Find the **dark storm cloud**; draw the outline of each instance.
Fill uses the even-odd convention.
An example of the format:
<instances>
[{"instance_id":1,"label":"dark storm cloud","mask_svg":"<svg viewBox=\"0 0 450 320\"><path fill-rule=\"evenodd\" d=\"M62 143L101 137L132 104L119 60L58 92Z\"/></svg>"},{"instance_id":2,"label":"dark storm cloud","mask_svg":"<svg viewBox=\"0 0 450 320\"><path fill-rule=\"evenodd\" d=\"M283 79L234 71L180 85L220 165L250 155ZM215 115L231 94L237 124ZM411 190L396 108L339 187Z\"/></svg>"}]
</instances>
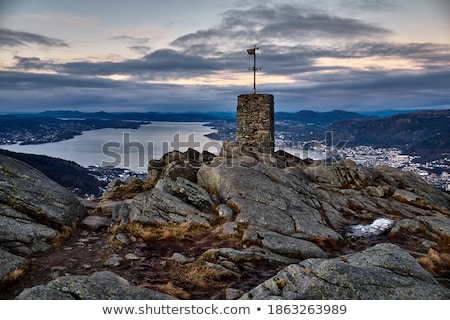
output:
<instances>
[{"instance_id":1,"label":"dark storm cloud","mask_svg":"<svg viewBox=\"0 0 450 320\"><path fill-rule=\"evenodd\" d=\"M53 61L44 61L37 57L26 57L14 56L15 61L16 59L16 64L14 69L30 69L47 70L52 69L53 65Z\"/></svg>"},{"instance_id":2,"label":"dark storm cloud","mask_svg":"<svg viewBox=\"0 0 450 320\"><path fill-rule=\"evenodd\" d=\"M142 60L146 66L153 70L157 70L161 71L168 70L207 70L211 71L215 67L209 61L201 56L196 56L187 54L173 50L169 49L165 49L163 50L158 50L149 54L145 56Z\"/></svg>"},{"instance_id":3,"label":"dark storm cloud","mask_svg":"<svg viewBox=\"0 0 450 320\"><path fill-rule=\"evenodd\" d=\"M262 37L268 37L275 40L281 36L293 39L301 39L305 36L336 37L348 38L349 37L372 36L385 35L389 33L388 30L365 23L360 20L336 17L323 13L317 13L305 14L291 6L286 6L279 9L274 16L270 12L264 22L265 26L260 31ZM253 19L257 21L258 17L257 12ZM246 17L243 14L242 18Z\"/></svg>"},{"instance_id":4,"label":"dark storm cloud","mask_svg":"<svg viewBox=\"0 0 450 320\"><path fill-rule=\"evenodd\" d=\"M188 87L179 85L158 83L150 84L131 81L122 81L72 75L28 73L22 72L0 72L0 87L2 91L0 97L0 106L4 106L1 110L5 112L20 111L36 111L66 108L89 111L122 111L126 110L147 111L151 110L160 111L202 111L223 110L234 106L235 88L214 88L207 86Z\"/></svg>"},{"instance_id":5,"label":"dark storm cloud","mask_svg":"<svg viewBox=\"0 0 450 320\"><path fill-rule=\"evenodd\" d=\"M98 75L105 76L117 74L128 75L147 78L151 79L154 76L165 76L169 78L174 77L173 73L178 76L184 74L191 75L202 74L211 72L215 67L212 63L202 57L185 54L169 49L163 49L152 52L140 59L135 59L118 62L71 62L53 66L57 71L65 73L83 75Z\"/></svg>"},{"instance_id":6,"label":"dark storm cloud","mask_svg":"<svg viewBox=\"0 0 450 320\"><path fill-rule=\"evenodd\" d=\"M377 56L384 57L393 56L410 58L422 60L426 60L439 62L439 61L445 64L450 62L449 51L450 53L450 45L427 43L401 43L379 42L360 42L356 43L351 43L344 46L344 48L338 50L339 53L343 54L343 57L353 57L357 58L362 57L368 57Z\"/></svg>"},{"instance_id":7,"label":"dark storm cloud","mask_svg":"<svg viewBox=\"0 0 450 320\"><path fill-rule=\"evenodd\" d=\"M128 75L137 78L151 80L157 78L165 78L170 79L185 76L207 75L216 70L219 70L219 66L213 61L201 57L188 54L169 49L161 49L146 55L139 59L133 59L116 62L105 61L101 62L80 61L76 62L58 63L42 60L37 57L15 57L16 63L13 70L24 70L37 69L51 71L55 71L62 74L91 77L99 76L120 75Z\"/></svg>"},{"instance_id":8,"label":"dark storm cloud","mask_svg":"<svg viewBox=\"0 0 450 320\"><path fill-rule=\"evenodd\" d=\"M393 108L446 108L450 107L450 84L448 80L450 76L450 70L430 71L426 72L410 71L385 72L378 70L365 71L342 68L341 73L328 74L314 73L302 80L310 80L313 84L308 86L290 85L281 85L272 87L270 91L278 97L277 101L281 102L291 110L300 109L324 110L340 109L353 110L357 111L366 108L373 110L379 110Z\"/></svg>"},{"instance_id":9,"label":"dark storm cloud","mask_svg":"<svg viewBox=\"0 0 450 320\"><path fill-rule=\"evenodd\" d=\"M298 74L316 72L333 69L338 70L343 68L340 64L339 59L385 58L392 58L407 59L424 65L423 69L430 69L442 67L446 68L450 63L450 46L446 45L427 43L417 43L403 44L387 42L344 42L343 44L330 46L326 45L307 45L285 46L270 45L263 47L264 51L258 58L258 64L270 74L281 74L294 77ZM321 58L332 58L336 59L336 66L331 66L325 67L316 65L317 59ZM245 52L239 57L234 57L235 61L244 61L248 65L250 61L246 61ZM232 68L232 61L226 65ZM323 76L319 72L317 76Z\"/></svg>"},{"instance_id":10,"label":"dark storm cloud","mask_svg":"<svg viewBox=\"0 0 450 320\"><path fill-rule=\"evenodd\" d=\"M450 79L450 70L434 71L424 72L412 71L394 72L390 73L379 71L350 71L346 75L346 79L341 79L336 81L318 84L315 90L338 90L345 91L349 93L354 92L371 92L380 94L389 92L394 93L414 95L421 91L426 92L438 92L441 90L449 90L441 92L450 92L450 84L447 79ZM446 93L448 97L450 103L450 94Z\"/></svg>"},{"instance_id":11,"label":"dark storm cloud","mask_svg":"<svg viewBox=\"0 0 450 320\"><path fill-rule=\"evenodd\" d=\"M83 107L98 110L129 110L135 108L142 110L169 110L173 111L200 110L208 111L215 110L235 110L235 96L250 91L250 86L246 87L183 86L167 84L147 84L134 81L122 81L73 75L56 75L9 72L1 72L0 77L0 86L3 90L0 99L0 104L13 107L33 106L38 101L40 106L48 108L75 108ZM343 109L350 110L401 108L425 107L432 108L441 108L450 106L450 85L447 81L450 77L450 70L422 72L394 72L388 73L380 70L364 71L341 67L340 73L325 74L318 72L312 72L307 75L298 75L299 79L311 81L309 85L289 84L259 85L259 92L269 92L275 95L278 110L292 111L304 109L321 110Z\"/></svg>"},{"instance_id":12,"label":"dark storm cloud","mask_svg":"<svg viewBox=\"0 0 450 320\"><path fill-rule=\"evenodd\" d=\"M381 57L394 57L413 60L417 62L426 63L438 63L444 66L450 64L450 45L427 43L404 43L382 42L349 42L340 47L338 46L327 50L319 49L317 53L322 57L343 58L358 58Z\"/></svg>"},{"instance_id":13,"label":"dark storm cloud","mask_svg":"<svg viewBox=\"0 0 450 320\"><path fill-rule=\"evenodd\" d=\"M75 77L71 75L34 73L24 72L16 72L0 71L0 88L21 91L40 89L46 89L50 90L65 87L90 88L115 88L119 86L124 86L124 83L101 78Z\"/></svg>"},{"instance_id":14,"label":"dark storm cloud","mask_svg":"<svg viewBox=\"0 0 450 320\"><path fill-rule=\"evenodd\" d=\"M15 31L5 28L0 28L0 47L4 47L25 46L31 44L35 44L52 47L68 47L69 45L64 41L56 38L52 38L37 34L33 33L19 31Z\"/></svg>"},{"instance_id":15,"label":"dark storm cloud","mask_svg":"<svg viewBox=\"0 0 450 320\"><path fill-rule=\"evenodd\" d=\"M243 43L252 43L257 39L265 43L277 43L308 40L320 38L332 38L355 39L355 37L376 37L390 34L389 30L355 19L343 18L332 16L324 12L305 7L293 5L279 5L272 7L261 5L245 10L230 10L224 13L221 23L217 27L206 30L202 30L180 37L171 44L193 52L211 53L222 46L231 43L238 46ZM206 48L205 44L210 44Z\"/></svg>"}]
</instances>

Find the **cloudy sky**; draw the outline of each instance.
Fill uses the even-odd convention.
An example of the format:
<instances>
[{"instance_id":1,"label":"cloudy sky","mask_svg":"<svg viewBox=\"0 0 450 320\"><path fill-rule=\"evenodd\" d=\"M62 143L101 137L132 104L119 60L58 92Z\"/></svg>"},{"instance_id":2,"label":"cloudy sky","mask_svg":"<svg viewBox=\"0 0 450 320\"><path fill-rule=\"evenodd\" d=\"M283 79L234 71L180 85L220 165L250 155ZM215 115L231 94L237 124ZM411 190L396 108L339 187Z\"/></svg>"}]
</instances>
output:
<instances>
[{"instance_id":1,"label":"cloudy sky","mask_svg":"<svg viewBox=\"0 0 450 320\"><path fill-rule=\"evenodd\" d=\"M99 0L0 0L0 112L29 112L46 110L115 111L235 111L237 95L252 92L254 75L248 69L253 66L253 59L245 50L258 44L257 63L263 70L257 74L257 92L275 94L276 111L296 111L304 109L323 111L338 109L353 111L368 111L390 109L435 109L450 108L450 0L317 0L311 1L217 0L129 0L125 1Z\"/></svg>"}]
</instances>

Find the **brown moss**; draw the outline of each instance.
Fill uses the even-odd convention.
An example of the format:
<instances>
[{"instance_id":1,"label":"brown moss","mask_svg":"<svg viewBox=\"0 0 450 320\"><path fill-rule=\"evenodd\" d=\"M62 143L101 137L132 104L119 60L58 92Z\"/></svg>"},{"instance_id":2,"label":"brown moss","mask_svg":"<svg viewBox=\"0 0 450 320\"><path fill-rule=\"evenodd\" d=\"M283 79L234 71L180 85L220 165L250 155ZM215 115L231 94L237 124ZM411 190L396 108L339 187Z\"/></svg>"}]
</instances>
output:
<instances>
[{"instance_id":1,"label":"brown moss","mask_svg":"<svg viewBox=\"0 0 450 320\"><path fill-rule=\"evenodd\" d=\"M358 201L354 199L351 198L347 200L347 204L348 208L357 212L361 211L362 210L366 208Z\"/></svg>"},{"instance_id":2,"label":"brown moss","mask_svg":"<svg viewBox=\"0 0 450 320\"><path fill-rule=\"evenodd\" d=\"M231 208L235 216L236 215L240 213L240 209L238 205L239 204L237 204L232 201L228 201L226 204L227 206Z\"/></svg>"},{"instance_id":3,"label":"brown moss","mask_svg":"<svg viewBox=\"0 0 450 320\"><path fill-rule=\"evenodd\" d=\"M205 186L204 188L207 192L209 194L212 196L215 196L213 195L218 196L219 194L218 192L214 187L210 186Z\"/></svg>"},{"instance_id":4,"label":"brown moss","mask_svg":"<svg viewBox=\"0 0 450 320\"><path fill-rule=\"evenodd\" d=\"M210 225L214 227L221 226L226 222L230 221L229 220L228 218L219 216L220 215L215 215L211 221L210 219Z\"/></svg>"},{"instance_id":5,"label":"brown moss","mask_svg":"<svg viewBox=\"0 0 450 320\"><path fill-rule=\"evenodd\" d=\"M332 257L336 256L340 253L342 248L345 247L346 244L344 240L336 240L328 238L324 238L314 237L313 238L309 240L317 245L323 250L327 253L328 256Z\"/></svg>"},{"instance_id":6,"label":"brown moss","mask_svg":"<svg viewBox=\"0 0 450 320\"><path fill-rule=\"evenodd\" d=\"M157 181L152 180L148 179L147 179L143 182L142 187L145 191L149 191L153 189L157 182Z\"/></svg>"},{"instance_id":7,"label":"brown moss","mask_svg":"<svg viewBox=\"0 0 450 320\"><path fill-rule=\"evenodd\" d=\"M285 279L281 278L277 278L275 281L276 284L279 289L281 290L285 287L287 283Z\"/></svg>"}]
</instances>

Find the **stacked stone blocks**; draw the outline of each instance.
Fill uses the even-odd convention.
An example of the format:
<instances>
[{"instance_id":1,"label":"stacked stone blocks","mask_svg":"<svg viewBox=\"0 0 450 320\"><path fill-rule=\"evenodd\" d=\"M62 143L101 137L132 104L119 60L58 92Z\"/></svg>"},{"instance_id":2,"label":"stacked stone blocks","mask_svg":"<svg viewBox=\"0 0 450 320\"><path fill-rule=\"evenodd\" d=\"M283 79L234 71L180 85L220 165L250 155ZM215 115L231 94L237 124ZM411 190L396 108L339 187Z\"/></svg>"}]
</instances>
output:
<instances>
[{"instance_id":1,"label":"stacked stone blocks","mask_svg":"<svg viewBox=\"0 0 450 320\"><path fill-rule=\"evenodd\" d=\"M270 94L244 94L238 96L237 115L237 130L236 135L237 141L251 148L255 148L259 151L269 153L273 151L274 147L274 96Z\"/></svg>"}]
</instances>

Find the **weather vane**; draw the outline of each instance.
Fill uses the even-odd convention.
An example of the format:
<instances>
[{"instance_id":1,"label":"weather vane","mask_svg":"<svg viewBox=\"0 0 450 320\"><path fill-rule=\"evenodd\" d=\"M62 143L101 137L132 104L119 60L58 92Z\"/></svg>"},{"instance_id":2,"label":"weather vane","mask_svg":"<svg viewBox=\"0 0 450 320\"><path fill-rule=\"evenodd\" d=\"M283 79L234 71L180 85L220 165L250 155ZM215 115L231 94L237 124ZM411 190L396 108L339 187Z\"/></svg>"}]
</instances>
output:
<instances>
[{"instance_id":1,"label":"weather vane","mask_svg":"<svg viewBox=\"0 0 450 320\"><path fill-rule=\"evenodd\" d=\"M254 63L253 68L249 68L249 70L253 71L254 75L253 80L253 94L256 94L256 71L261 71L261 68L257 68L256 65L256 50L260 50L259 49L255 44L254 47L250 49L247 49L247 53L254 56Z\"/></svg>"}]
</instances>

